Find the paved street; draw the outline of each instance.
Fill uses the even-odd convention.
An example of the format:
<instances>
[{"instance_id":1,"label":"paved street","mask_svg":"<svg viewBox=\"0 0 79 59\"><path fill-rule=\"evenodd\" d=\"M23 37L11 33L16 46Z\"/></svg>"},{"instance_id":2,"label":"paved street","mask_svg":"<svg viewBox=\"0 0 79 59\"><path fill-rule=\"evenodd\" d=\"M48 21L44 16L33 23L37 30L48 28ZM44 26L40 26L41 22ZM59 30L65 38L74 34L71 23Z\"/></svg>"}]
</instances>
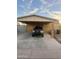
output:
<instances>
[{"instance_id":1,"label":"paved street","mask_svg":"<svg viewBox=\"0 0 79 59\"><path fill-rule=\"evenodd\" d=\"M39 38L41 37L35 38L37 37L31 37L31 33L21 33L17 35L17 58L20 59L61 59L61 49L60 45L61 47L60 43L59 43L54 39L52 38L47 34L44 35L44 38Z\"/></svg>"}]
</instances>

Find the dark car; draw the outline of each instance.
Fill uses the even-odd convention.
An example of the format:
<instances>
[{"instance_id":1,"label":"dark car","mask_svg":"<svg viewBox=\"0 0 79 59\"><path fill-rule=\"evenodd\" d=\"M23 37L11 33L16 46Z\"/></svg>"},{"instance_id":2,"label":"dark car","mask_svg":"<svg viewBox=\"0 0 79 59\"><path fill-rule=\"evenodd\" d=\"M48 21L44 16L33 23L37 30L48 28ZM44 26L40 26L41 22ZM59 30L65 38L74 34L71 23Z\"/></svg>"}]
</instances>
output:
<instances>
[{"instance_id":1,"label":"dark car","mask_svg":"<svg viewBox=\"0 0 79 59\"><path fill-rule=\"evenodd\" d=\"M37 26L33 29L32 36L32 37L39 36L43 37L44 35L43 28L41 26Z\"/></svg>"}]
</instances>

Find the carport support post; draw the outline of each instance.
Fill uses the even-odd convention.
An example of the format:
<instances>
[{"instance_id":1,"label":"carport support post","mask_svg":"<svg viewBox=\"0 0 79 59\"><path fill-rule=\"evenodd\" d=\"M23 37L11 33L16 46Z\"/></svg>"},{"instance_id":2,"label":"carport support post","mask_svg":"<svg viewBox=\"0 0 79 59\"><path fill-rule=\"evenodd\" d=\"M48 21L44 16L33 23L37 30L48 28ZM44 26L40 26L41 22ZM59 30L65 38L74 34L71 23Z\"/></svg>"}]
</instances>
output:
<instances>
[{"instance_id":1,"label":"carport support post","mask_svg":"<svg viewBox=\"0 0 79 59\"><path fill-rule=\"evenodd\" d=\"M54 30L52 31L51 32L51 37L54 38L55 34Z\"/></svg>"}]
</instances>

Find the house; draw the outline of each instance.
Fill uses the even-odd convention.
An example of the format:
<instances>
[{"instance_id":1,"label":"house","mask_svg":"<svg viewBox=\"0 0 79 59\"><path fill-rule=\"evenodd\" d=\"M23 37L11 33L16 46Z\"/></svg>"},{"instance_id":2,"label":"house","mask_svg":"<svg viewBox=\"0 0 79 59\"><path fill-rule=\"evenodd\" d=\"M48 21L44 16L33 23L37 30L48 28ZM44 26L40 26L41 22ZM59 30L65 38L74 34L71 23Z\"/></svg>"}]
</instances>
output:
<instances>
[{"instance_id":1,"label":"house","mask_svg":"<svg viewBox=\"0 0 79 59\"><path fill-rule=\"evenodd\" d=\"M37 26L41 26L43 29L44 33L49 33L53 35L54 35L54 31L56 30L58 26L56 24L58 21L55 19L50 18L36 15L28 15L30 16L25 16L19 17L18 16L17 21L20 22L27 24L26 29L27 32L32 32L35 27Z\"/></svg>"}]
</instances>

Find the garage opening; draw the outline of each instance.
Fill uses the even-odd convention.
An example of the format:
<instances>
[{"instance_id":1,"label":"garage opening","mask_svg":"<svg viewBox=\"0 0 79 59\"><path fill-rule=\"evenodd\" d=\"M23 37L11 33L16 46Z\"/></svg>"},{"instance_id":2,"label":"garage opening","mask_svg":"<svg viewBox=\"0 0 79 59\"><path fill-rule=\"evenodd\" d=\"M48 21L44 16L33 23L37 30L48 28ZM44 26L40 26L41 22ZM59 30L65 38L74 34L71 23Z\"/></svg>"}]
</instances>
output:
<instances>
[{"instance_id":1,"label":"garage opening","mask_svg":"<svg viewBox=\"0 0 79 59\"><path fill-rule=\"evenodd\" d=\"M38 26L35 26L32 33L32 37L39 36L43 37L44 36L44 32L42 26L36 25Z\"/></svg>"}]
</instances>

